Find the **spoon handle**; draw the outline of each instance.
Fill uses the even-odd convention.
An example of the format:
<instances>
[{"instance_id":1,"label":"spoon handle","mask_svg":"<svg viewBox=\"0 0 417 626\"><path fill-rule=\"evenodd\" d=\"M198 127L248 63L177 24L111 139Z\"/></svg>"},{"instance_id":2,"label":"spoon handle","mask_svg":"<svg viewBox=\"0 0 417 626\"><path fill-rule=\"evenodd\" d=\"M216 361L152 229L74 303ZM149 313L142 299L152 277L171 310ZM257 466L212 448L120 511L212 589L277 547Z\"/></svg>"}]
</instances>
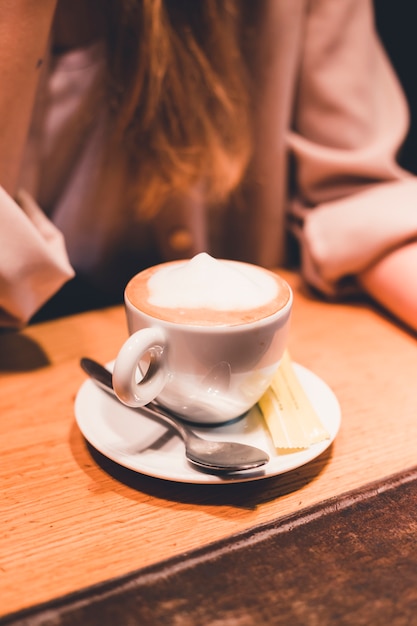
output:
<instances>
[{"instance_id":1,"label":"spoon handle","mask_svg":"<svg viewBox=\"0 0 417 626\"><path fill-rule=\"evenodd\" d=\"M91 359L85 357L81 359L80 364L83 370L102 388L116 397L113 386L112 379L112 374L108 369ZM151 402L139 409L150 417L167 423L177 431L183 439L185 441L191 434L195 436L186 426L180 423L173 417L169 414L161 407Z\"/></svg>"}]
</instances>

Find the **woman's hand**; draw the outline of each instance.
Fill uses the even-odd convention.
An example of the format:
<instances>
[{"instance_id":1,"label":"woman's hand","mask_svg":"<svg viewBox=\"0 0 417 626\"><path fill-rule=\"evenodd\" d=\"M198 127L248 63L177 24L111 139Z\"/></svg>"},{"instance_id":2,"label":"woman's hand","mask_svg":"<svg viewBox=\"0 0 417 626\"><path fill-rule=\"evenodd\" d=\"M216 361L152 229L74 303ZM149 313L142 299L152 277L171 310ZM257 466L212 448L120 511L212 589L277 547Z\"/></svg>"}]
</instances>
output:
<instances>
[{"instance_id":1,"label":"woman's hand","mask_svg":"<svg viewBox=\"0 0 417 626\"><path fill-rule=\"evenodd\" d=\"M417 331L417 240L391 252L358 276L358 281L365 291L395 316L415 331Z\"/></svg>"}]
</instances>

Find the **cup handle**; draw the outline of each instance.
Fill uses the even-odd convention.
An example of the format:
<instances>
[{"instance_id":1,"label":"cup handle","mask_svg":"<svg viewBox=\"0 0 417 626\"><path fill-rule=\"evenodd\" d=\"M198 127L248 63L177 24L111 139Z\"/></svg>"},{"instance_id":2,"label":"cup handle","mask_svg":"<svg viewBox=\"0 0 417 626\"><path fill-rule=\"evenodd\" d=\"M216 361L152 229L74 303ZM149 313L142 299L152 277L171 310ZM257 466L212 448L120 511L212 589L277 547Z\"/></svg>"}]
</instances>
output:
<instances>
[{"instance_id":1,"label":"cup handle","mask_svg":"<svg viewBox=\"0 0 417 626\"><path fill-rule=\"evenodd\" d=\"M162 330L155 328L146 328L137 331L128 338L121 348L116 358L113 371L113 387L118 398L126 405L132 407L140 407L155 399L164 387L167 376L165 365L164 352L166 348L166 339ZM151 360L148 370L140 381L136 382L137 371L140 360L149 352Z\"/></svg>"}]
</instances>

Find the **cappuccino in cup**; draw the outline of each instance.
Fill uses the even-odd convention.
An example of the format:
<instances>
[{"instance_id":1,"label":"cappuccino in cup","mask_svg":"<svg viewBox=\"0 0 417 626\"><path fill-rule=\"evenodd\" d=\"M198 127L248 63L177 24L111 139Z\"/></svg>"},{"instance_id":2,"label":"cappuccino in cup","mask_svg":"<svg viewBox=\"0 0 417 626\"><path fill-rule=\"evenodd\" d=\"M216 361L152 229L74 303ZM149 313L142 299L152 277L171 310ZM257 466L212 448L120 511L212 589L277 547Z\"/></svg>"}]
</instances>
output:
<instances>
[{"instance_id":1,"label":"cappuccino in cup","mask_svg":"<svg viewBox=\"0 0 417 626\"><path fill-rule=\"evenodd\" d=\"M257 402L269 386L286 346L292 305L292 292L285 280L269 270L250 264L228 260L216 260L203 252L190 260L174 261L149 268L132 277L125 290L125 305L130 336L116 358L113 376L114 388L120 400L130 406L143 406L153 399L187 420L206 423L224 422L242 415Z\"/></svg>"},{"instance_id":2,"label":"cappuccino in cup","mask_svg":"<svg viewBox=\"0 0 417 626\"><path fill-rule=\"evenodd\" d=\"M152 267L135 276L126 286L126 297L133 305L152 317L174 323L204 326L231 326L252 323L270 316L284 307L290 299L290 290L288 285L281 277L261 267L229 260L216 260L204 252L188 261L175 261Z\"/></svg>"}]
</instances>

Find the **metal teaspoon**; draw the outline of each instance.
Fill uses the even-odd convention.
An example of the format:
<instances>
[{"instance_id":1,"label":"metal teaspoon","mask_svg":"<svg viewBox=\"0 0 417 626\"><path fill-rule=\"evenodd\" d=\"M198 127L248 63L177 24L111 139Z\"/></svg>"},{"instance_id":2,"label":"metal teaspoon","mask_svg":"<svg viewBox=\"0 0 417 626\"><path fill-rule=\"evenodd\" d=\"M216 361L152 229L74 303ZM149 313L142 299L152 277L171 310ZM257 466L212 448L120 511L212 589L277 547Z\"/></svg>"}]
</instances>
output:
<instances>
[{"instance_id":1,"label":"metal teaspoon","mask_svg":"<svg viewBox=\"0 0 417 626\"><path fill-rule=\"evenodd\" d=\"M184 441L186 456L191 462L202 468L219 472L234 472L258 468L270 461L267 453L255 447L235 442L218 442L205 439L197 435L182 421L155 403L151 402L139 409L143 414L151 418L166 422L175 429ZM82 368L98 385L114 395L111 372L101 364L89 358L82 358L80 364Z\"/></svg>"}]
</instances>

